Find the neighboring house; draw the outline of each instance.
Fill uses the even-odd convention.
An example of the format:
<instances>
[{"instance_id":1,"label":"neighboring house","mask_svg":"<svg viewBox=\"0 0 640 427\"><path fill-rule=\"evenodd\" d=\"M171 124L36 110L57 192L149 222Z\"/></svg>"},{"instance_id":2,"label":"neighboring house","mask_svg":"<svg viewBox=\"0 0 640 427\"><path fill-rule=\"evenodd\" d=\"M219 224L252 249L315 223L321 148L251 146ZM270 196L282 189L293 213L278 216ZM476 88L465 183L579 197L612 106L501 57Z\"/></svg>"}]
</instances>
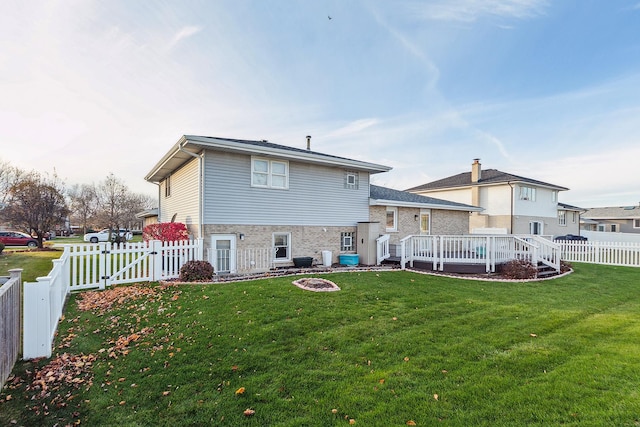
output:
<instances>
[{"instance_id":1,"label":"neighboring house","mask_svg":"<svg viewBox=\"0 0 640 427\"><path fill-rule=\"evenodd\" d=\"M640 205L635 206L605 207L587 209L583 215L582 228L584 230L606 232L635 233L640 234Z\"/></svg>"},{"instance_id":2,"label":"neighboring house","mask_svg":"<svg viewBox=\"0 0 640 427\"><path fill-rule=\"evenodd\" d=\"M470 172L462 173L436 181L411 188L405 191L417 194L435 197L484 208L483 212L473 212L470 217L469 232L474 233L535 234L554 235L579 234L579 220L580 208L558 203L558 192L568 190L568 188L499 171L494 169L482 170L479 160L475 158Z\"/></svg>"},{"instance_id":3,"label":"neighboring house","mask_svg":"<svg viewBox=\"0 0 640 427\"><path fill-rule=\"evenodd\" d=\"M158 208L152 208L138 213L134 216L139 219L143 221L143 228L147 226L148 225L158 223Z\"/></svg>"},{"instance_id":4,"label":"neighboring house","mask_svg":"<svg viewBox=\"0 0 640 427\"><path fill-rule=\"evenodd\" d=\"M402 233L420 232L419 225L425 220L429 230L460 232L468 229L468 213L478 208L424 198L408 194L406 200L399 200L399 192L370 185L371 175L389 171L391 167L311 151L309 136L306 149L283 146L264 141L254 141L198 136L183 136L162 158L145 177L147 181L158 184L159 194L158 222L174 221L186 223L192 237L204 239L205 247L217 255L209 257L217 271L235 271L237 263L245 260L232 259L241 252L262 250L278 266L290 266L294 257L312 257L319 261L322 251L331 251L335 263L340 253L355 253L363 240L356 238L359 223L386 222L389 218L387 206L396 213L395 223ZM448 220L442 217L445 210L455 215ZM254 254L249 262L253 266L259 256ZM405 226L408 217L413 223L412 227Z\"/></svg>"},{"instance_id":5,"label":"neighboring house","mask_svg":"<svg viewBox=\"0 0 640 427\"><path fill-rule=\"evenodd\" d=\"M370 185L370 221L381 223L380 233L389 234L391 244L398 244L401 239L409 235L428 235L432 234L445 235L461 235L468 234L469 226L469 212L482 212L482 208L477 207L466 204L448 201L378 186Z\"/></svg>"}]
</instances>

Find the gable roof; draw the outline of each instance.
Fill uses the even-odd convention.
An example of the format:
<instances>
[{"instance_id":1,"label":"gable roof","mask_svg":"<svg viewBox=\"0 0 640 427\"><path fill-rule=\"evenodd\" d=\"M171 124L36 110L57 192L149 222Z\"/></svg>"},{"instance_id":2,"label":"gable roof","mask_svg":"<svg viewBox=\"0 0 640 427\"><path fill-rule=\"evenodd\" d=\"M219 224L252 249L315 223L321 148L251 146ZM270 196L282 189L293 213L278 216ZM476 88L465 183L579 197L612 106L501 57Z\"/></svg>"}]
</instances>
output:
<instances>
[{"instance_id":1,"label":"gable roof","mask_svg":"<svg viewBox=\"0 0 640 427\"><path fill-rule=\"evenodd\" d=\"M636 219L640 218L640 206L622 206L618 207L604 207L587 209L585 213L581 216L585 218L594 219Z\"/></svg>"},{"instance_id":2,"label":"gable roof","mask_svg":"<svg viewBox=\"0 0 640 427\"><path fill-rule=\"evenodd\" d=\"M269 156L309 163L322 164L329 166L341 167L368 172L372 174L386 172L392 169L391 167L317 152L309 150L271 143L265 140L257 141L202 136L184 135L162 158L145 177L145 180L156 183L161 181L186 162L194 157L198 157L203 150L209 149L253 155Z\"/></svg>"},{"instance_id":3,"label":"gable roof","mask_svg":"<svg viewBox=\"0 0 640 427\"><path fill-rule=\"evenodd\" d=\"M586 209L578 207L560 202L558 202L558 208L563 210L574 211L582 211L582 212L586 211Z\"/></svg>"},{"instance_id":4,"label":"gable roof","mask_svg":"<svg viewBox=\"0 0 640 427\"><path fill-rule=\"evenodd\" d=\"M421 185L405 190L408 191L415 191L457 188L470 187L474 185L484 186L489 185L512 183L521 183L550 188L562 191L568 190L568 188L529 178L523 177L493 169L482 170L481 177L476 184L471 181L471 172L462 173Z\"/></svg>"},{"instance_id":5,"label":"gable roof","mask_svg":"<svg viewBox=\"0 0 640 427\"><path fill-rule=\"evenodd\" d=\"M415 194L404 191L396 190L371 184L370 187L370 205L375 206L387 206L410 207L437 209L454 210L472 212L478 212L483 210L483 208L445 200Z\"/></svg>"}]
</instances>

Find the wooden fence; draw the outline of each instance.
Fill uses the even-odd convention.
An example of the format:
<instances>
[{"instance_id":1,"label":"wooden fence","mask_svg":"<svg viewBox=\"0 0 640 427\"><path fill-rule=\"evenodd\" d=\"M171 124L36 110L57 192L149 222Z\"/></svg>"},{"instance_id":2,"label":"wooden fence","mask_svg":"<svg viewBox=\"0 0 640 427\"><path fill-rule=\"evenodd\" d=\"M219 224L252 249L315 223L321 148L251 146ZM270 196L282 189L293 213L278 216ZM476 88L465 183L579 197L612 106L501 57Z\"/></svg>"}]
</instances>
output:
<instances>
[{"instance_id":1,"label":"wooden fence","mask_svg":"<svg viewBox=\"0 0 640 427\"><path fill-rule=\"evenodd\" d=\"M4 384L11 372L20 351L21 315L21 297L22 281L21 277L22 269L13 269L9 271L10 275L8 281L0 285L0 390Z\"/></svg>"},{"instance_id":2,"label":"wooden fence","mask_svg":"<svg viewBox=\"0 0 640 427\"><path fill-rule=\"evenodd\" d=\"M571 262L578 262L609 265L623 266L640 267L640 243L628 242L612 242L590 241L564 241L560 243L562 254L562 259Z\"/></svg>"}]
</instances>

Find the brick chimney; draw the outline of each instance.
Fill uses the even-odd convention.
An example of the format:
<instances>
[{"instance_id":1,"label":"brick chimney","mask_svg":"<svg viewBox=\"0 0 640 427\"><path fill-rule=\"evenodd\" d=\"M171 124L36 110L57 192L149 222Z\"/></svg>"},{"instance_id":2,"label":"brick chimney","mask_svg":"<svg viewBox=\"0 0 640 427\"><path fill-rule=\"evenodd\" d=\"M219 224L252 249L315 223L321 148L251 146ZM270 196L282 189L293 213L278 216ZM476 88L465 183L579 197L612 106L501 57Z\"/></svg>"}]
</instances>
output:
<instances>
[{"instance_id":1,"label":"brick chimney","mask_svg":"<svg viewBox=\"0 0 640 427\"><path fill-rule=\"evenodd\" d=\"M477 158L473 162L472 166L471 177L471 182L473 183L477 183L481 178L481 165L479 161L481 159Z\"/></svg>"}]
</instances>

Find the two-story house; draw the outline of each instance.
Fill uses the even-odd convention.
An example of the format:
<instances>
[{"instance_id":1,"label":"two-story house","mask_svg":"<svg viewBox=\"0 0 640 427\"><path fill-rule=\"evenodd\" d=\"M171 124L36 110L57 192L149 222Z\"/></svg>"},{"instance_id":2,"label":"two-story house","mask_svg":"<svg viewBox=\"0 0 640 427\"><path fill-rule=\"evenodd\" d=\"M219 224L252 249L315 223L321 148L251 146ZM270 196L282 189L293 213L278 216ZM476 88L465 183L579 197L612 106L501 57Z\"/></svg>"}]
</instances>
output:
<instances>
[{"instance_id":1,"label":"two-story house","mask_svg":"<svg viewBox=\"0 0 640 427\"><path fill-rule=\"evenodd\" d=\"M205 248L218 255L210 256L217 271L234 271L239 250L266 249L267 256L272 256L276 266L289 266L294 257L312 257L320 260L322 251L331 251L335 262L339 253L356 253L359 241L356 237L358 223L382 221L381 233L403 230L440 232L433 227L460 232L468 229L468 213L480 208L407 194L404 200L393 190L386 191L370 184L371 176L392 169L387 166L312 151L308 137L306 149L279 145L268 142L197 136L183 136L160 160L144 179L158 185L159 197L158 218L160 222L176 221L185 223L194 238L204 238ZM455 219L448 220L436 212L453 211Z\"/></svg>"},{"instance_id":2,"label":"two-story house","mask_svg":"<svg viewBox=\"0 0 640 427\"><path fill-rule=\"evenodd\" d=\"M482 170L479 159L474 159L470 172L462 173L405 190L412 193L483 207L483 212L475 212L470 215L469 232L474 233L535 234L554 235L579 234L579 214L582 209L557 202L559 192L568 190L568 188L492 169Z\"/></svg>"}]
</instances>

